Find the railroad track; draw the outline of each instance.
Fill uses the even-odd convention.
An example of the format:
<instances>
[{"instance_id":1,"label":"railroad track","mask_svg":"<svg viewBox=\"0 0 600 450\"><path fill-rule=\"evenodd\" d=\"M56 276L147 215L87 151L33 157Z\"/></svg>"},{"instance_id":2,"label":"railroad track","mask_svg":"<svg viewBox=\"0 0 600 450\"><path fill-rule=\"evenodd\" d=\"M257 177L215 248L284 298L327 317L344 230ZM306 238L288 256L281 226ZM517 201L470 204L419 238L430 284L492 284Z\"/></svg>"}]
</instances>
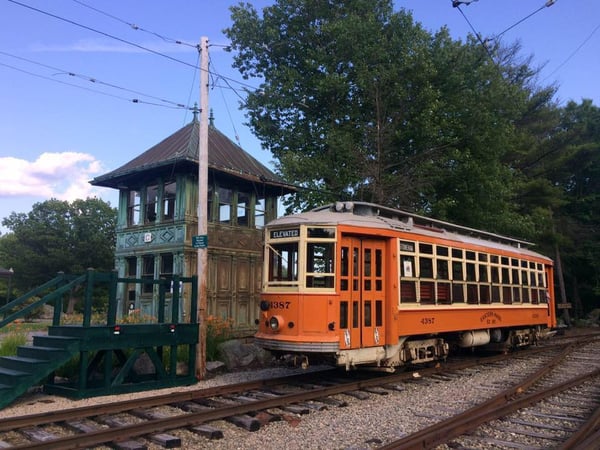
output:
<instances>
[{"instance_id":1,"label":"railroad track","mask_svg":"<svg viewBox=\"0 0 600 450\"><path fill-rule=\"evenodd\" d=\"M472 358L459 362L419 370L419 378L413 372L371 377L342 378L338 372L313 373L268 380L262 380L201 390L175 393L90 407L70 409L49 414L30 415L0 420L0 440L13 448L48 449L87 448L104 445L114 448L141 449L150 446L171 448L181 446L181 431L202 436L205 442L222 437L222 431L211 424L224 420L249 432L259 430L268 423L325 409L345 406L344 398L361 399L404 391L406 384L427 384L428 380L450 383L466 371L476 370L483 365L494 370L495 365L501 365L516 358L527 360L533 373L536 367L547 367L551 358L546 353L559 352L559 346L548 348L538 348L515 355L501 355L485 358ZM391 441L392 448L399 443Z\"/></svg>"},{"instance_id":2,"label":"railroad track","mask_svg":"<svg viewBox=\"0 0 600 450\"><path fill-rule=\"evenodd\" d=\"M471 448L483 445L487 448L558 449L598 450L600 439L600 364L596 356L600 348L596 339L583 348L571 345L534 373L489 399L465 411L380 447L380 450L398 449Z\"/></svg>"}]
</instances>

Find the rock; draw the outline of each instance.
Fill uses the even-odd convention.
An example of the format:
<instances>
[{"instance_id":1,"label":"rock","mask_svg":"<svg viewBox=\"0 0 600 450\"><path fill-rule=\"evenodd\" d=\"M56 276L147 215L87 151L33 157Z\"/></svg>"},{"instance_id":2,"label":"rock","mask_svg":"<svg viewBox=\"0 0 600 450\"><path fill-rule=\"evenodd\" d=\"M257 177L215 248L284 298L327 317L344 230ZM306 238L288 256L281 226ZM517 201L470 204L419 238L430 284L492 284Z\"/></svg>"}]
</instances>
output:
<instances>
[{"instance_id":1,"label":"rock","mask_svg":"<svg viewBox=\"0 0 600 450\"><path fill-rule=\"evenodd\" d=\"M207 371L212 373L216 373L220 371L224 368L225 368L225 363L224 363L220 361L207 361L206 364L206 369Z\"/></svg>"},{"instance_id":2,"label":"rock","mask_svg":"<svg viewBox=\"0 0 600 450\"><path fill-rule=\"evenodd\" d=\"M243 340L230 340L220 344L218 349L222 359L228 370L234 370L264 367L271 363L272 357L269 352L251 343L248 343Z\"/></svg>"}]
</instances>

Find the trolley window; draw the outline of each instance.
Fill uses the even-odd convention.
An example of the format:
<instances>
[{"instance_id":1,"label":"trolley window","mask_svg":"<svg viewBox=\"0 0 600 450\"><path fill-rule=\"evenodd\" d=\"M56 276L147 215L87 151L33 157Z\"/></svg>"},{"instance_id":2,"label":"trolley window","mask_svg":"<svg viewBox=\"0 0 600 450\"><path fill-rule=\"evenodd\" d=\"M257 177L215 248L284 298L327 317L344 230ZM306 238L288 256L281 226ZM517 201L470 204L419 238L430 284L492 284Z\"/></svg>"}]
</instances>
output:
<instances>
[{"instance_id":1,"label":"trolley window","mask_svg":"<svg viewBox=\"0 0 600 450\"><path fill-rule=\"evenodd\" d=\"M269 265L268 280L271 282L298 282L298 242L286 242L288 243L272 244L268 246L269 251L268 256Z\"/></svg>"},{"instance_id":2,"label":"trolley window","mask_svg":"<svg viewBox=\"0 0 600 450\"><path fill-rule=\"evenodd\" d=\"M307 240L306 245L305 284L307 288L329 288L331 289L335 287L335 269L334 265L335 249L335 228L329 227L307 227L306 232Z\"/></svg>"}]
</instances>

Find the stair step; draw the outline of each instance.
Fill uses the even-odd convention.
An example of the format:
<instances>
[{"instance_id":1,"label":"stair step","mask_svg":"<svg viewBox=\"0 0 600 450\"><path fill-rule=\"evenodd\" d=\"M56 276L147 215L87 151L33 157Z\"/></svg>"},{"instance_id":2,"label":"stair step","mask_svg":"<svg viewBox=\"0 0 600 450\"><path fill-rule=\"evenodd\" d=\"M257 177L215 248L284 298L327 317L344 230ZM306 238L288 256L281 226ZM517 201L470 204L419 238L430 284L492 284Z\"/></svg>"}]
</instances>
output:
<instances>
[{"instance_id":1,"label":"stair step","mask_svg":"<svg viewBox=\"0 0 600 450\"><path fill-rule=\"evenodd\" d=\"M22 379L31 375L31 373L26 372L18 370L11 369L4 367L0 367L0 383L5 384L14 385L21 381Z\"/></svg>"},{"instance_id":2,"label":"stair step","mask_svg":"<svg viewBox=\"0 0 600 450\"><path fill-rule=\"evenodd\" d=\"M32 372L36 370L36 368L48 362L48 360L45 360L34 358L18 356L7 356L3 357L0 357L0 367L5 367L10 369L19 370L23 370L28 372Z\"/></svg>"},{"instance_id":3,"label":"stair step","mask_svg":"<svg viewBox=\"0 0 600 450\"><path fill-rule=\"evenodd\" d=\"M17 356L21 357L38 359L46 361L50 361L63 354L66 353L65 349L57 347L35 346L29 345L27 346L21 346L17 347Z\"/></svg>"},{"instance_id":4,"label":"stair step","mask_svg":"<svg viewBox=\"0 0 600 450\"><path fill-rule=\"evenodd\" d=\"M78 339L70 337L57 336L39 335L33 335L33 342L34 346L39 346L50 347L54 348L65 349L71 344L78 342Z\"/></svg>"}]
</instances>

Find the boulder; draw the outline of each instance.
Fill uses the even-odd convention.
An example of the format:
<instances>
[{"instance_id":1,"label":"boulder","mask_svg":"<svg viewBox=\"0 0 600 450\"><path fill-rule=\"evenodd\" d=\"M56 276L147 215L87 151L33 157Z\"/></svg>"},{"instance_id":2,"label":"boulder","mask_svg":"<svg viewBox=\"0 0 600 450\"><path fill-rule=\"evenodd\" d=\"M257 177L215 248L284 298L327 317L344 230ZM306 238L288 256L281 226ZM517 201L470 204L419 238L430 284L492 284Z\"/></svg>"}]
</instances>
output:
<instances>
[{"instance_id":1,"label":"boulder","mask_svg":"<svg viewBox=\"0 0 600 450\"><path fill-rule=\"evenodd\" d=\"M234 339L219 344L218 349L221 359L229 371L235 370L267 367L272 361L272 356L269 352L255 345L244 340L238 340Z\"/></svg>"}]
</instances>

